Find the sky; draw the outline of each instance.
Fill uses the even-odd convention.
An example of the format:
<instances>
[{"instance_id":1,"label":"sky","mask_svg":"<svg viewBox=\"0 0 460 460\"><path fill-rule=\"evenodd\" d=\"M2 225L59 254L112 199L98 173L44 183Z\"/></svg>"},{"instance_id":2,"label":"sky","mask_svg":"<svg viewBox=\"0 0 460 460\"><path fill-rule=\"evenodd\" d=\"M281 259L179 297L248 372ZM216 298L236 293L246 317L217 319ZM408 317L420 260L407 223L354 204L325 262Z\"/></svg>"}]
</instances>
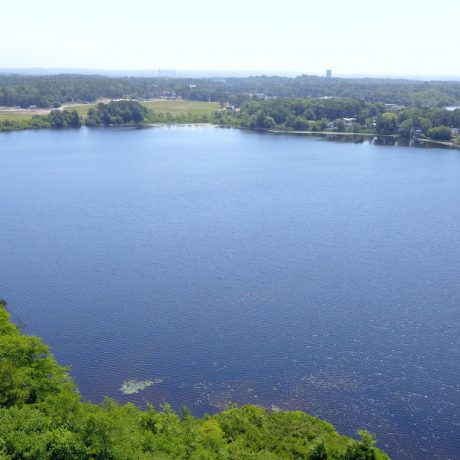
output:
<instances>
[{"instance_id":1,"label":"sky","mask_svg":"<svg viewBox=\"0 0 460 460\"><path fill-rule=\"evenodd\" d=\"M171 0L167 1L147 0L16 0L2 2L0 12L0 68L79 68L132 70L153 69L246 71L281 73L290 72L322 74L330 67L336 75L418 75L460 76L460 0L387 0L383 1L357 0L264 0Z\"/></svg>"}]
</instances>

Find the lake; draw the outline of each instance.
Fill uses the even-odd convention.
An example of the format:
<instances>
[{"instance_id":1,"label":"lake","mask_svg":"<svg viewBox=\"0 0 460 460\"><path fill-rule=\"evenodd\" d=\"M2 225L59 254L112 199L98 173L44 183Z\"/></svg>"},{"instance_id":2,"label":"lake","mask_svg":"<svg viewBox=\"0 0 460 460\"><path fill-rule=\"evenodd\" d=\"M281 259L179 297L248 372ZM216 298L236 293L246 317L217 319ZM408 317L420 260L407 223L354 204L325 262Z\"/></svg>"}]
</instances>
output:
<instances>
[{"instance_id":1,"label":"lake","mask_svg":"<svg viewBox=\"0 0 460 460\"><path fill-rule=\"evenodd\" d=\"M0 228L0 297L7 300L14 319L49 344L61 364L69 365L84 398L99 402L105 395L139 404L169 402L178 410L185 404L197 415L222 409L228 402L253 403L275 408L305 410L334 424L342 433L352 435L362 427L376 434L380 446L396 458L421 459L460 459L460 151L377 146L366 143L337 143L321 139L256 133L210 127L171 127L146 129L114 128L28 131L0 134L0 208L3 224ZM156 383L133 395L124 395L119 388L129 379L150 380Z\"/></svg>"}]
</instances>

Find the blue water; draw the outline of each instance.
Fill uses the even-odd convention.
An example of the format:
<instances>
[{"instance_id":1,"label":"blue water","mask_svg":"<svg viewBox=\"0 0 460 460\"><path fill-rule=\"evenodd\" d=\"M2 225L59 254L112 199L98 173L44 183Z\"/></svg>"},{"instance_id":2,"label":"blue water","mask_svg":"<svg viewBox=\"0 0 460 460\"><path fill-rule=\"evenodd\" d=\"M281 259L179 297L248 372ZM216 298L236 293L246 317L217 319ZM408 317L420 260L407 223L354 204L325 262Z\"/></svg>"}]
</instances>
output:
<instances>
[{"instance_id":1,"label":"blue water","mask_svg":"<svg viewBox=\"0 0 460 460\"><path fill-rule=\"evenodd\" d=\"M380 445L396 458L433 459L460 459L460 152L338 143L317 139L212 128L84 129L0 134L0 297L7 299L14 318L50 344L61 364L68 364L84 398L99 402L104 395L137 403L169 401L176 409L187 404L195 414L214 411L232 401L308 411L328 420L346 435L364 427L377 435ZM164 380L132 396L122 395L119 387L127 378Z\"/></svg>"}]
</instances>

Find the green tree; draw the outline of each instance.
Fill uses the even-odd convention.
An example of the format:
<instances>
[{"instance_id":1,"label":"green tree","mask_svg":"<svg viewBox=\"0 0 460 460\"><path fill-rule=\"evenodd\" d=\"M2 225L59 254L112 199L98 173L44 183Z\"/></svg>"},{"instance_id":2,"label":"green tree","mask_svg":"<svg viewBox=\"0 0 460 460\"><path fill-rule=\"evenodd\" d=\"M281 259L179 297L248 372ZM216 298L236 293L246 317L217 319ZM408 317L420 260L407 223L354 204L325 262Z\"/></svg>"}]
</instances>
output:
<instances>
[{"instance_id":1,"label":"green tree","mask_svg":"<svg viewBox=\"0 0 460 460\"><path fill-rule=\"evenodd\" d=\"M452 133L450 128L446 126L440 126L438 127L430 128L428 131L428 135L431 139L439 141L450 141L452 137Z\"/></svg>"},{"instance_id":2,"label":"green tree","mask_svg":"<svg viewBox=\"0 0 460 460\"><path fill-rule=\"evenodd\" d=\"M355 441L349 445L344 455L343 460L377 460L377 453L375 448L376 442L373 436L368 432L364 430L361 430L357 432L360 436L360 441Z\"/></svg>"},{"instance_id":3,"label":"green tree","mask_svg":"<svg viewBox=\"0 0 460 460\"><path fill-rule=\"evenodd\" d=\"M399 126L400 134L401 138L405 139L409 139L411 137L413 130L413 120L411 119L407 119L400 123L400 128Z\"/></svg>"},{"instance_id":4,"label":"green tree","mask_svg":"<svg viewBox=\"0 0 460 460\"><path fill-rule=\"evenodd\" d=\"M308 460L328 460L328 456L324 441L320 440L320 441L314 444L308 456Z\"/></svg>"},{"instance_id":5,"label":"green tree","mask_svg":"<svg viewBox=\"0 0 460 460\"><path fill-rule=\"evenodd\" d=\"M334 123L335 125L336 131L341 132L345 132L346 127L344 122L343 119L336 119Z\"/></svg>"},{"instance_id":6,"label":"green tree","mask_svg":"<svg viewBox=\"0 0 460 460\"><path fill-rule=\"evenodd\" d=\"M398 119L396 114L391 112L387 112L377 117L376 126L376 131L378 134L385 135L396 134L398 130Z\"/></svg>"},{"instance_id":7,"label":"green tree","mask_svg":"<svg viewBox=\"0 0 460 460\"><path fill-rule=\"evenodd\" d=\"M69 124L72 127L78 128L79 127L82 125L80 117L77 111L72 111L71 114Z\"/></svg>"}]
</instances>

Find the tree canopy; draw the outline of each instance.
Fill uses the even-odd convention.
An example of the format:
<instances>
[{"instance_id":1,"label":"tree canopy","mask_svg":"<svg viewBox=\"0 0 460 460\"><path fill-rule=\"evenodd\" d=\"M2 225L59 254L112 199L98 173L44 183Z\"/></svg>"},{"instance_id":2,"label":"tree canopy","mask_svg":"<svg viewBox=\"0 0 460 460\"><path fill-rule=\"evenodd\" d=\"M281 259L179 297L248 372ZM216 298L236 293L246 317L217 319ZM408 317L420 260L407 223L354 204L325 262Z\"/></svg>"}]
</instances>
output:
<instances>
[{"instance_id":1,"label":"tree canopy","mask_svg":"<svg viewBox=\"0 0 460 460\"><path fill-rule=\"evenodd\" d=\"M141 124L150 111L136 101L121 100L123 101L113 101L107 104L99 103L96 107L89 110L86 122L88 126L126 124L132 123L135 124Z\"/></svg>"},{"instance_id":2,"label":"tree canopy","mask_svg":"<svg viewBox=\"0 0 460 460\"><path fill-rule=\"evenodd\" d=\"M164 97L179 97L190 100L201 101L227 101L238 106L247 98L284 97L300 98L309 97L333 97L359 99L368 102L377 102L403 105L409 107L440 107L450 105L460 105L460 81L424 81L397 79L371 78L327 78L305 75L294 78L273 76L258 76L242 78L175 78L153 77L112 77L96 75L55 75L41 76L13 74L0 75L0 106L20 106L26 108L32 105L43 108L56 108L65 103L78 102L93 102L101 98L115 99L126 98L142 99Z\"/></svg>"},{"instance_id":3,"label":"tree canopy","mask_svg":"<svg viewBox=\"0 0 460 460\"><path fill-rule=\"evenodd\" d=\"M397 136L407 140L417 132L419 137L436 140L450 140L452 136L452 129L460 129L460 109L454 110L448 110L437 108L403 108L396 110L390 110L383 104L354 99L342 98L325 99L317 98L279 98L270 100L246 100L237 112L224 110L215 115L215 122L225 125L233 125L256 129L275 129L296 131L319 131L342 132Z\"/></svg>"}]
</instances>

